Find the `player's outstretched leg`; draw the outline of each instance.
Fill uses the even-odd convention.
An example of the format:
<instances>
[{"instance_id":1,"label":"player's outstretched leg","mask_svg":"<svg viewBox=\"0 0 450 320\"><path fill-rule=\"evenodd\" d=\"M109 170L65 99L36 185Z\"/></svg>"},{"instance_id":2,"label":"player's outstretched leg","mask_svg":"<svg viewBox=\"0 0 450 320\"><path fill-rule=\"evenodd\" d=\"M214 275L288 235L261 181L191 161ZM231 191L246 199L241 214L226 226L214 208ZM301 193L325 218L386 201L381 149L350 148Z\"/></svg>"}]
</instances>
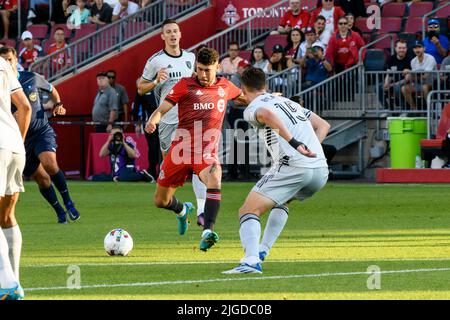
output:
<instances>
[{"instance_id":1,"label":"player's outstretched leg","mask_svg":"<svg viewBox=\"0 0 450 320\"><path fill-rule=\"evenodd\" d=\"M272 209L269 215L264 232L262 240L259 246L259 257L261 261L264 261L268 254L270 250L276 241L287 222L288 218L289 208L285 205L275 205Z\"/></svg>"},{"instance_id":2,"label":"player's outstretched leg","mask_svg":"<svg viewBox=\"0 0 450 320\"><path fill-rule=\"evenodd\" d=\"M239 232L242 245L244 249L245 255L238 266L232 269L222 272L225 274L237 274L258 273L262 273L261 261L259 257L259 245L261 234L260 216L275 205L272 200L256 192L251 191L244 204L239 210L240 228Z\"/></svg>"},{"instance_id":3,"label":"player's outstretched leg","mask_svg":"<svg viewBox=\"0 0 450 320\"><path fill-rule=\"evenodd\" d=\"M199 178L196 174L192 174L192 184L194 192L196 196L197 202L197 225L202 226L204 226L204 210L206 199L207 188L206 188L205 184L202 183Z\"/></svg>"},{"instance_id":4,"label":"player's outstretched leg","mask_svg":"<svg viewBox=\"0 0 450 320\"><path fill-rule=\"evenodd\" d=\"M221 200L221 177L222 173L220 164L214 164L200 171L200 177L205 183L207 187L204 215L204 223L202 237L199 246L200 250L206 251L219 241L219 236L214 230L215 223L219 212Z\"/></svg>"},{"instance_id":5,"label":"player's outstretched leg","mask_svg":"<svg viewBox=\"0 0 450 320\"><path fill-rule=\"evenodd\" d=\"M59 169L56 158L56 153L47 151L40 153L38 157L45 170L50 176L51 180L63 199L64 204L67 210L67 214L72 221L76 221L80 218L80 214L76 208L74 203L71 198L65 177L63 172Z\"/></svg>"},{"instance_id":6,"label":"player's outstretched leg","mask_svg":"<svg viewBox=\"0 0 450 320\"><path fill-rule=\"evenodd\" d=\"M50 177L40 164L38 168L32 176L32 177L36 182L38 184L40 193L52 207L55 211L58 219L58 223L63 224L67 223L67 216L65 211L63 207L61 206L56 194L55 190L52 184Z\"/></svg>"},{"instance_id":7,"label":"player's outstretched leg","mask_svg":"<svg viewBox=\"0 0 450 320\"><path fill-rule=\"evenodd\" d=\"M184 235L188 229L189 223L189 216L191 215L195 208L193 204L189 202L183 203L177 199L174 195L176 188L161 187L158 183L154 199L156 207L166 209L175 212L177 218L178 224L178 232L180 235Z\"/></svg>"}]
</instances>

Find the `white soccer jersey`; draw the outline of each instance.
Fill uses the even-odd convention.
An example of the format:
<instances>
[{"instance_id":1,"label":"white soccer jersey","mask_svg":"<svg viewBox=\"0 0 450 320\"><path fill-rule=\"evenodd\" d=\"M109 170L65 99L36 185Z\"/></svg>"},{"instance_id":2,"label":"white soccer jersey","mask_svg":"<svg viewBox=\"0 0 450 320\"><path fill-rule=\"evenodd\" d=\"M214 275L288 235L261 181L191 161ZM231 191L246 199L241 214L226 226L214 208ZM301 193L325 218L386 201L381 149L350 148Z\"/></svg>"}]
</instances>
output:
<instances>
[{"instance_id":1,"label":"white soccer jersey","mask_svg":"<svg viewBox=\"0 0 450 320\"><path fill-rule=\"evenodd\" d=\"M259 96L248 105L244 112L244 119L257 129L267 129L265 130L260 130L260 136L264 140L273 160L274 164L281 162L293 167L310 168L314 168L327 167L327 164L322 147L309 120L311 112L298 104L288 99L267 93ZM318 155L316 158L310 158L301 154L295 149L275 131L258 122L256 118L256 111L260 108L265 108L270 110L278 116L295 139L305 144L311 150Z\"/></svg>"},{"instance_id":2,"label":"white soccer jersey","mask_svg":"<svg viewBox=\"0 0 450 320\"><path fill-rule=\"evenodd\" d=\"M0 131L0 149L8 150L14 153L25 154L24 144L22 138L18 125L11 112L11 99L10 97L11 93L17 90L21 90L22 88L18 80L10 66L4 59L0 57Z\"/></svg>"},{"instance_id":3,"label":"white soccer jersey","mask_svg":"<svg viewBox=\"0 0 450 320\"><path fill-rule=\"evenodd\" d=\"M155 81L157 74L162 68L166 68L169 76L169 79L157 85L154 91L158 104L162 103L175 84L183 77L189 77L194 73L195 56L193 53L181 50L181 56L173 56L169 54L164 50L161 50L150 58L147 62L143 71L142 78L147 81ZM178 123L178 107L175 106L161 118L161 122L168 124L174 124Z\"/></svg>"}]
</instances>

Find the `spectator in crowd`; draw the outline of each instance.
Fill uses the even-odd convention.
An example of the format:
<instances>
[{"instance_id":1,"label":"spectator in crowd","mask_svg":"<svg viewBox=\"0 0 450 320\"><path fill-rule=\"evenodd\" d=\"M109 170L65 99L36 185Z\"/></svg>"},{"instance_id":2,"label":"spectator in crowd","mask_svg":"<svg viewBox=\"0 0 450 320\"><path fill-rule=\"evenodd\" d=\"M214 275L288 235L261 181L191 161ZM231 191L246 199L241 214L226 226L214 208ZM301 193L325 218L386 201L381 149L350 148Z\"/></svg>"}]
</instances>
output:
<instances>
[{"instance_id":1,"label":"spectator in crowd","mask_svg":"<svg viewBox=\"0 0 450 320\"><path fill-rule=\"evenodd\" d=\"M236 42L232 42L229 44L228 53L228 57L224 58L221 62L222 72L226 74L234 74L237 72L238 64L243 60L239 55L240 51L239 44Z\"/></svg>"},{"instance_id":2,"label":"spectator in crowd","mask_svg":"<svg viewBox=\"0 0 450 320\"><path fill-rule=\"evenodd\" d=\"M338 4L347 15L350 14L355 18L360 17L365 17L366 15L366 9L364 4L364 0L338 0Z\"/></svg>"},{"instance_id":3,"label":"spectator in crowd","mask_svg":"<svg viewBox=\"0 0 450 320\"><path fill-rule=\"evenodd\" d=\"M230 181L235 180L247 180L250 178L246 176L245 163L248 163L248 150L246 145L245 147L246 149L244 154L246 159L241 158L242 154L239 149L236 139L234 137L233 142L233 159L232 163L227 165L228 171L226 179ZM234 101L230 100L228 104L228 109L227 120L229 124L231 129L237 130L241 129L245 132L248 128L248 125L246 121L240 121L236 124L236 121L241 119L243 120L243 114L246 106L238 105ZM239 88L241 88L241 78L243 73L247 68L251 66L250 62L246 60L239 61L237 72L231 77L230 81Z\"/></svg>"},{"instance_id":4,"label":"spectator in crowd","mask_svg":"<svg viewBox=\"0 0 450 320\"><path fill-rule=\"evenodd\" d=\"M132 142L127 140L121 127L114 127L109 135L107 140L100 150L99 155L101 157L109 156L110 162L111 174L107 175L103 174L93 177L93 181L112 181L116 182L120 181L129 182L146 181L153 182L156 180L145 170L138 172L135 166L135 160L137 157L137 153Z\"/></svg>"},{"instance_id":5,"label":"spectator in crowd","mask_svg":"<svg viewBox=\"0 0 450 320\"><path fill-rule=\"evenodd\" d=\"M269 62L269 58L264 50L264 46L256 46L252 51L251 55L250 62L253 67L262 69L263 71L267 73L268 72Z\"/></svg>"},{"instance_id":6,"label":"spectator in crowd","mask_svg":"<svg viewBox=\"0 0 450 320\"><path fill-rule=\"evenodd\" d=\"M119 0L104 0L104 2L108 4L111 8L115 8L115 7L119 2Z\"/></svg>"},{"instance_id":7,"label":"spectator in crowd","mask_svg":"<svg viewBox=\"0 0 450 320\"><path fill-rule=\"evenodd\" d=\"M51 23L52 25L57 24L64 24L67 22L67 18L71 15L68 9L71 5L72 6L76 5L76 0L52 0L52 8Z\"/></svg>"},{"instance_id":8,"label":"spectator in crowd","mask_svg":"<svg viewBox=\"0 0 450 320\"><path fill-rule=\"evenodd\" d=\"M395 49L395 54L391 56L386 63L385 70L394 72L393 74L386 74L384 82L379 89L379 100L384 109L386 105L386 95L391 96L393 95L397 104L401 106L403 105L401 90L402 86L406 83L406 77L407 73L411 70L411 63L412 57L408 55L407 41L401 39L396 42ZM403 72L402 74L395 72Z\"/></svg>"},{"instance_id":9,"label":"spectator in crowd","mask_svg":"<svg viewBox=\"0 0 450 320\"><path fill-rule=\"evenodd\" d=\"M11 15L17 11L18 7L17 0L2 0L0 3L0 14L2 19L3 27L3 39L7 39L9 35L9 31L10 19Z\"/></svg>"},{"instance_id":10,"label":"spectator in crowd","mask_svg":"<svg viewBox=\"0 0 450 320\"><path fill-rule=\"evenodd\" d=\"M301 9L301 0L290 0L290 9L284 13L283 17L281 18L278 30L271 32L271 34L286 34L291 30L295 28L303 29L307 26L310 20L310 15L308 11Z\"/></svg>"},{"instance_id":11,"label":"spectator in crowd","mask_svg":"<svg viewBox=\"0 0 450 320\"><path fill-rule=\"evenodd\" d=\"M361 31L360 29L356 27L355 22L355 17L352 12L347 12L345 16L347 18L348 22L349 28L351 31L356 32L360 35L362 35Z\"/></svg>"},{"instance_id":12,"label":"spectator in crowd","mask_svg":"<svg viewBox=\"0 0 450 320\"><path fill-rule=\"evenodd\" d=\"M313 44L311 48L308 52L305 57L300 60L300 65L306 69L305 81L302 87L302 91L317 84L327 79L333 68L329 61L327 61L324 53L325 47L319 40Z\"/></svg>"},{"instance_id":13,"label":"spectator in crowd","mask_svg":"<svg viewBox=\"0 0 450 320\"><path fill-rule=\"evenodd\" d=\"M112 128L113 122L117 119L118 105L118 97L117 93L109 84L106 72L101 72L97 74L97 79L98 91L95 97L94 102L92 113L92 120L97 122L101 122L102 124L96 126L96 132L100 133L103 132L110 132Z\"/></svg>"},{"instance_id":14,"label":"spectator in crowd","mask_svg":"<svg viewBox=\"0 0 450 320\"><path fill-rule=\"evenodd\" d=\"M327 47L332 34L329 30L325 30L326 22L326 18L320 15L318 16L317 17L316 21L314 24L314 29L316 32L317 37L319 41Z\"/></svg>"},{"instance_id":15,"label":"spectator in crowd","mask_svg":"<svg viewBox=\"0 0 450 320\"><path fill-rule=\"evenodd\" d=\"M86 0L76 0L77 7L78 8L74 10L69 18L69 23L75 28L79 27L81 24L85 24L89 23L90 11L85 7L86 5Z\"/></svg>"},{"instance_id":16,"label":"spectator in crowd","mask_svg":"<svg viewBox=\"0 0 450 320\"><path fill-rule=\"evenodd\" d=\"M304 32L305 37L305 41L302 42L300 46L300 48L303 58L307 54L307 50L311 48L313 43L314 44L317 40L317 36L315 31L314 28L310 27L307 27Z\"/></svg>"},{"instance_id":17,"label":"spectator in crowd","mask_svg":"<svg viewBox=\"0 0 450 320\"><path fill-rule=\"evenodd\" d=\"M49 5L49 0L29 0L28 5L28 14L27 19L30 20L36 17L36 6L39 5Z\"/></svg>"},{"instance_id":18,"label":"spectator in crowd","mask_svg":"<svg viewBox=\"0 0 450 320\"><path fill-rule=\"evenodd\" d=\"M135 13L139 10L139 6L135 3L131 1L127 0L119 0L119 3L114 7L112 19L113 22L126 17Z\"/></svg>"},{"instance_id":19,"label":"spectator in crowd","mask_svg":"<svg viewBox=\"0 0 450 320\"><path fill-rule=\"evenodd\" d=\"M29 31L24 31L21 36L23 47L19 54L19 62L25 70L28 70L29 66L39 58L37 57L42 57L43 53L42 47L38 46L33 43L33 34Z\"/></svg>"},{"instance_id":20,"label":"spectator in crowd","mask_svg":"<svg viewBox=\"0 0 450 320\"><path fill-rule=\"evenodd\" d=\"M323 0L322 6L317 8L311 13L310 26L313 26L318 16L320 15L324 17L326 22L325 26L325 30L327 30L332 33L338 30L338 22L339 18L345 16L345 12L338 6L334 6L334 0Z\"/></svg>"},{"instance_id":21,"label":"spectator in crowd","mask_svg":"<svg viewBox=\"0 0 450 320\"><path fill-rule=\"evenodd\" d=\"M303 33L300 29L296 28L295 28L290 31L289 32L287 36L287 45L285 48L286 58L291 60L294 63L298 64L300 59L303 55L300 44L301 44L304 39L305 38Z\"/></svg>"},{"instance_id":22,"label":"spectator in crowd","mask_svg":"<svg viewBox=\"0 0 450 320\"><path fill-rule=\"evenodd\" d=\"M54 53L54 52L58 52L58 54L54 55L52 59L52 72L58 71L68 67L72 64L71 58L71 54L70 49L63 49L66 47L65 38L65 32L63 28L56 28L54 32L54 38L55 42L50 45L47 52L47 55Z\"/></svg>"},{"instance_id":23,"label":"spectator in crowd","mask_svg":"<svg viewBox=\"0 0 450 320\"><path fill-rule=\"evenodd\" d=\"M416 101L419 93L420 95L421 93L422 99L426 99L427 95L431 91L435 76L428 71L433 71L437 70L437 64L435 59L432 55L425 53L424 43L420 40L416 40L413 46L413 50L416 57L411 62L411 71L423 71L420 73L408 73L407 78L408 83L401 88L402 93L412 110L417 110L417 106ZM414 93L416 95L416 99L412 98Z\"/></svg>"},{"instance_id":24,"label":"spectator in crowd","mask_svg":"<svg viewBox=\"0 0 450 320\"><path fill-rule=\"evenodd\" d=\"M152 3L152 0L139 0L139 2L138 3L141 8L143 8Z\"/></svg>"},{"instance_id":25,"label":"spectator in crowd","mask_svg":"<svg viewBox=\"0 0 450 320\"><path fill-rule=\"evenodd\" d=\"M339 27L339 31L334 34L333 35L330 40L326 52L326 57L332 64L336 73L339 73L349 68L358 63L359 55L358 56L359 49L365 45L364 41L358 33L349 30L347 17L342 17L338 19Z\"/></svg>"},{"instance_id":26,"label":"spectator in crowd","mask_svg":"<svg viewBox=\"0 0 450 320\"><path fill-rule=\"evenodd\" d=\"M104 25L108 23L111 23L112 19L112 8L106 2L105 4L103 0L95 0L95 2L91 9L91 16L89 17L89 21L96 24L100 26Z\"/></svg>"},{"instance_id":27,"label":"spectator in crowd","mask_svg":"<svg viewBox=\"0 0 450 320\"><path fill-rule=\"evenodd\" d=\"M430 19L428 22L428 31L424 40L425 52L431 55L435 58L437 64L439 65L447 55L449 52L449 39L444 35L440 34L440 27L439 20L435 19Z\"/></svg>"},{"instance_id":28,"label":"spectator in crowd","mask_svg":"<svg viewBox=\"0 0 450 320\"><path fill-rule=\"evenodd\" d=\"M157 109L158 106L154 91L153 90L141 96L136 90L135 99L133 103L132 111L133 121L135 121L135 131L138 136L143 133L145 134L148 148L148 160L149 166L147 171L151 176L155 178L159 176L159 165L162 159L162 156L160 146L158 130L150 134L144 131L143 128L153 112ZM137 80L137 86L138 86L140 79L139 77Z\"/></svg>"},{"instance_id":29,"label":"spectator in crowd","mask_svg":"<svg viewBox=\"0 0 450 320\"><path fill-rule=\"evenodd\" d=\"M269 72L280 72L292 66L292 60L287 59L285 53L284 49L280 44L276 44L273 48L271 58L270 56Z\"/></svg>"},{"instance_id":30,"label":"spectator in crowd","mask_svg":"<svg viewBox=\"0 0 450 320\"><path fill-rule=\"evenodd\" d=\"M110 70L107 72L107 76L109 81L110 86L117 92L118 96L118 119L121 121L127 121L129 120L128 113L128 108L129 98L127 94L126 89L120 84L116 83L116 71L114 70Z\"/></svg>"}]
</instances>

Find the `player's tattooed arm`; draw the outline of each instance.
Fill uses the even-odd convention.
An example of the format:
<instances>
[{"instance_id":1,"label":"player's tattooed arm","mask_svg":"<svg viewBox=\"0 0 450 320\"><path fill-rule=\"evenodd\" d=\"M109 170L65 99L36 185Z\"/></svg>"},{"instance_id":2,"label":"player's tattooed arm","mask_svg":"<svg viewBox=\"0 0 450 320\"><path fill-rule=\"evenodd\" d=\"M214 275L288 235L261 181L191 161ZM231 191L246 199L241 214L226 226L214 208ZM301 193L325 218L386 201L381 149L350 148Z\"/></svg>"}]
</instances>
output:
<instances>
[{"instance_id":1,"label":"player's tattooed arm","mask_svg":"<svg viewBox=\"0 0 450 320\"><path fill-rule=\"evenodd\" d=\"M162 116L173 108L174 104L166 100L152 113L152 114L147 122L145 127L145 131L150 134L154 132L156 129L157 124L160 122Z\"/></svg>"}]
</instances>

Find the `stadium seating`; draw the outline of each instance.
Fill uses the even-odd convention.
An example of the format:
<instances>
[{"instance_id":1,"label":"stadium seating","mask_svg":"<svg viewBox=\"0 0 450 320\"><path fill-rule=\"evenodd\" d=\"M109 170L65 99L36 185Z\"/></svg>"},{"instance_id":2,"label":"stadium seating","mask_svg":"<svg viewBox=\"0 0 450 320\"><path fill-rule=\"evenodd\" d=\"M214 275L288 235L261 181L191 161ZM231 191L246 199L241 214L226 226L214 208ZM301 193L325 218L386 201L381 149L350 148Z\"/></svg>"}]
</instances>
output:
<instances>
[{"instance_id":1,"label":"stadium seating","mask_svg":"<svg viewBox=\"0 0 450 320\"><path fill-rule=\"evenodd\" d=\"M409 17L421 17L433 10L433 3L431 2L412 2L409 9Z\"/></svg>"},{"instance_id":2,"label":"stadium seating","mask_svg":"<svg viewBox=\"0 0 450 320\"><path fill-rule=\"evenodd\" d=\"M439 18L446 18L450 17L450 5L447 6L439 10L435 13L435 16ZM449 3L447 2L443 2L442 4ZM438 5L437 9L439 7L439 3Z\"/></svg>"},{"instance_id":3,"label":"stadium seating","mask_svg":"<svg viewBox=\"0 0 450 320\"><path fill-rule=\"evenodd\" d=\"M88 35L89 34L93 33L97 30L97 26L94 24L83 24L79 26L81 27L80 28L75 30L75 34L74 39L78 39Z\"/></svg>"},{"instance_id":4,"label":"stadium seating","mask_svg":"<svg viewBox=\"0 0 450 320\"><path fill-rule=\"evenodd\" d=\"M264 45L264 49L266 53L270 56L272 54L272 50L274 45L279 44L283 46L284 48L287 44L287 39L286 35L269 35L266 39Z\"/></svg>"},{"instance_id":5,"label":"stadium seating","mask_svg":"<svg viewBox=\"0 0 450 320\"><path fill-rule=\"evenodd\" d=\"M406 9L406 3L391 2L386 4L382 7L382 17L403 17L405 13Z\"/></svg>"},{"instance_id":6,"label":"stadium seating","mask_svg":"<svg viewBox=\"0 0 450 320\"><path fill-rule=\"evenodd\" d=\"M400 32L401 30L402 19L401 18L391 17L382 18L384 17L381 18L381 27L379 31L377 32L382 33Z\"/></svg>"},{"instance_id":7,"label":"stadium seating","mask_svg":"<svg viewBox=\"0 0 450 320\"><path fill-rule=\"evenodd\" d=\"M0 39L0 43L5 45L7 46L14 47L15 49L16 45L16 40L12 39L2 39L1 41Z\"/></svg>"},{"instance_id":8,"label":"stadium seating","mask_svg":"<svg viewBox=\"0 0 450 320\"><path fill-rule=\"evenodd\" d=\"M406 33L421 33L422 31L422 17L413 17L407 19L404 31Z\"/></svg>"},{"instance_id":9,"label":"stadium seating","mask_svg":"<svg viewBox=\"0 0 450 320\"><path fill-rule=\"evenodd\" d=\"M33 38L36 38L42 40L47 38L48 36L48 26L45 24L35 24L37 25L32 25L27 28L27 30L31 32L33 36Z\"/></svg>"},{"instance_id":10,"label":"stadium seating","mask_svg":"<svg viewBox=\"0 0 450 320\"><path fill-rule=\"evenodd\" d=\"M383 49L383 50L392 48L391 47L391 39L393 40L394 45L398 38L398 35L394 33L392 33L392 38L387 38L384 39L374 44L373 47L376 49ZM379 39L380 38L386 35L387 34L376 34L375 38L373 40Z\"/></svg>"},{"instance_id":11,"label":"stadium seating","mask_svg":"<svg viewBox=\"0 0 450 320\"><path fill-rule=\"evenodd\" d=\"M446 140L447 132L450 128L450 103L448 103L443 109L439 122L437 130L435 139L421 139L420 143L422 158L427 161L431 161L435 156L439 155L443 155L448 156L449 148L448 144Z\"/></svg>"},{"instance_id":12,"label":"stadium seating","mask_svg":"<svg viewBox=\"0 0 450 320\"><path fill-rule=\"evenodd\" d=\"M368 18L358 17L355 22L355 26L359 29L360 29L363 34L366 33L372 33L373 31L373 30L368 28L367 23Z\"/></svg>"},{"instance_id":13,"label":"stadium seating","mask_svg":"<svg viewBox=\"0 0 450 320\"><path fill-rule=\"evenodd\" d=\"M252 50L242 50L240 53L240 57L248 61L250 61L251 57Z\"/></svg>"},{"instance_id":14,"label":"stadium seating","mask_svg":"<svg viewBox=\"0 0 450 320\"><path fill-rule=\"evenodd\" d=\"M365 71L382 71L384 70L385 62L385 54L384 50L380 49L367 49L366 52L364 60Z\"/></svg>"}]
</instances>

